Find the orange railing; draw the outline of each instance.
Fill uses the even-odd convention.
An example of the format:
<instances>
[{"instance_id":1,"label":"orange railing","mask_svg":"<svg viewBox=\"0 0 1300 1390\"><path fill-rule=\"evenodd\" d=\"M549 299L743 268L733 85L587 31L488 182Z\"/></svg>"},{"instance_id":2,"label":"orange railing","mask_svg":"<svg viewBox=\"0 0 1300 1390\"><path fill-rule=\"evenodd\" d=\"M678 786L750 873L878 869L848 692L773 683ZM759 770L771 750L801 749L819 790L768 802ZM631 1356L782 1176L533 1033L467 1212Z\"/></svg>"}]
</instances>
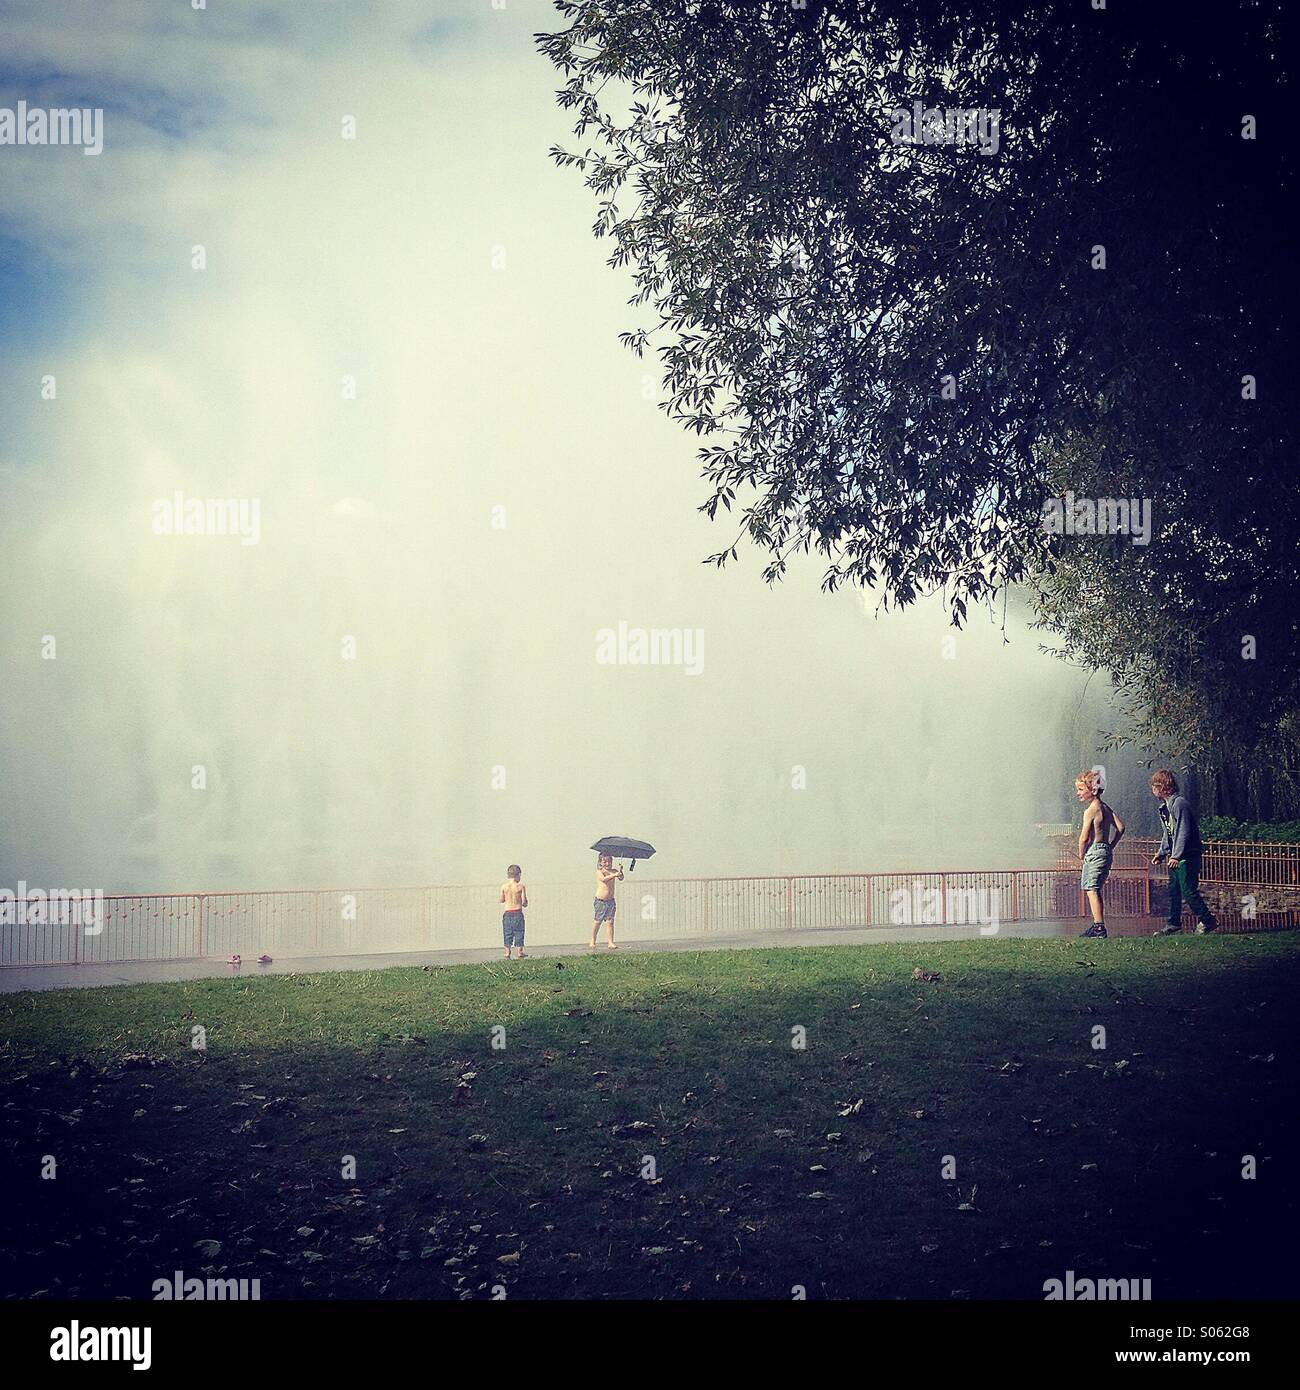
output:
<instances>
[{"instance_id":1,"label":"orange railing","mask_svg":"<svg viewBox=\"0 0 1300 1390\"><path fill-rule=\"evenodd\" d=\"M74 922L37 923L0 920L0 966L182 960L262 953L291 957L377 954L492 945L500 908L497 889L489 886L421 886L408 888L264 891L105 896L98 931ZM945 924L977 925L1079 918L1086 914L1073 837L1056 835L1057 862L1054 868L670 879L627 878L620 892L618 935L627 940L685 938L722 932ZM1202 882L1300 887L1300 846L1209 841L1202 858ZM528 941L541 945L579 941L590 927L587 884L533 884L528 915ZM1151 913L1149 862L1159 842L1151 838L1126 836L1119 846L1107 891L1108 912L1113 918Z\"/></svg>"},{"instance_id":2,"label":"orange railing","mask_svg":"<svg viewBox=\"0 0 1300 1390\"><path fill-rule=\"evenodd\" d=\"M1207 841L1203 847L1200 874L1201 882L1265 886L1300 887L1300 844L1274 844L1245 841ZM1114 866L1115 870L1147 868L1160 843L1154 838L1124 836L1116 852ZM1072 835L1054 837L1058 848L1057 867L1063 869L1077 866L1076 839Z\"/></svg>"},{"instance_id":3,"label":"orange railing","mask_svg":"<svg viewBox=\"0 0 1300 1390\"><path fill-rule=\"evenodd\" d=\"M268 953L274 957L347 956L495 945L501 909L496 886L423 886L407 888L267 891L104 896L101 929L88 932L78 924L0 923L0 966L169 961ZM620 889L617 933L624 940L688 938L726 932L947 924L990 927L1003 923L1082 917L1086 911L1075 864L1059 868L736 877L668 880L628 877ZM591 928L589 884L531 884L527 934L531 945L579 942ZM1120 864L1113 873L1106 891L1111 916L1133 916L1150 912L1149 876L1135 865Z\"/></svg>"}]
</instances>

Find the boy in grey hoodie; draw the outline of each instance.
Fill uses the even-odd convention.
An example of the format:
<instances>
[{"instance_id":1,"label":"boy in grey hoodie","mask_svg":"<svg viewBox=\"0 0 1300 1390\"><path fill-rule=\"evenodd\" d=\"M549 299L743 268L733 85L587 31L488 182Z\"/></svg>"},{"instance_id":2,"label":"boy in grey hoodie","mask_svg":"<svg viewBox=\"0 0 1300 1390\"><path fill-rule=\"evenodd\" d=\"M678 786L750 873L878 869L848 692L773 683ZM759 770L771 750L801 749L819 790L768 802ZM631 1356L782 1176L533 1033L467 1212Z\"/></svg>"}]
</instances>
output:
<instances>
[{"instance_id":1,"label":"boy in grey hoodie","mask_svg":"<svg viewBox=\"0 0 1300 1390\"><path fill-rule=\"evenodd\" d=\"M1152 861L1153 866L1167 860L1169 891L1169 922L1155 934L1174 934L1182 931L1181 912L1184 899L1198 918L1197 934L1203 934L1217 930L1217 922L1199 891L1199 874L1202 850L1198 819L1188 800L1180 795L1176 778L1170 769L1159 769L1151 778L1151 790L1160 802L1159 810L1163 831L1160 846Z\"/></svg>"}]
</instances>

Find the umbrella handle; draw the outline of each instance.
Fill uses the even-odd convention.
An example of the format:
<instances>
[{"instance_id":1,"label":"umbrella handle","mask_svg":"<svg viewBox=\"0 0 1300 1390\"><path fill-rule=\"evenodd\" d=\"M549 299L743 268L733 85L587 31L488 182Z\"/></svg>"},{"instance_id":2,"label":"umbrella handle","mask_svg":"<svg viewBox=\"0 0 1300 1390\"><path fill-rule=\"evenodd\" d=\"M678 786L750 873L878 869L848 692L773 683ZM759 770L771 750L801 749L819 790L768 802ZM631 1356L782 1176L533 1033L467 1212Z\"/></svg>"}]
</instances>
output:
<instances>
[{"instance_id":1,"label":"umbrella handle","mask_svg":"<svg viewBox=\"0 0 1300 1390\"><path fill-rule=\"evenodd\" d=\"M634 872L635 868L636 860L632 859L628 868L628 872Z\"/></svg>"}]
</instances>

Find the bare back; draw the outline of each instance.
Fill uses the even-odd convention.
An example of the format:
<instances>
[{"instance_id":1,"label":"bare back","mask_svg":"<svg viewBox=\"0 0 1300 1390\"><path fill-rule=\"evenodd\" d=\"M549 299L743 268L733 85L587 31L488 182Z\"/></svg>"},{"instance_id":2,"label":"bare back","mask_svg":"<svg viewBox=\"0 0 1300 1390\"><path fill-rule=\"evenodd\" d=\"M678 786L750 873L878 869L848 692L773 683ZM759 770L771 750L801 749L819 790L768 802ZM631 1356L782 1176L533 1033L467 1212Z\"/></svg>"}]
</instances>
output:
<instances>
[{"instance_id":1,"label":"bare back","mask_svg":"<svg viewBox=\"0 0 1300 1390\"><path fill-rule=\"evenodd\" d=\"M1085 849L1097 843L1110 846L1117 842L1122 831L1122 826L1112 809L1099 796L1090 804L1085 813L1081 836Z\"/></svg>"}]
</instances>

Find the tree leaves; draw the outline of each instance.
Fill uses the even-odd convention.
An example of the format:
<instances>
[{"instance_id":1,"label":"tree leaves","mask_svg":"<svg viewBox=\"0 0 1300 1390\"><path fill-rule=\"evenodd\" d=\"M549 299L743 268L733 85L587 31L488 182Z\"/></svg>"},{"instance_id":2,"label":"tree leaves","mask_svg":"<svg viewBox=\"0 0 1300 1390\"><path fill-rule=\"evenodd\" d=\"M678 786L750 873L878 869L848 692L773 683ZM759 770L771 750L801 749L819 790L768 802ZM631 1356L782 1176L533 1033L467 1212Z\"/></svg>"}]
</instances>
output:
<instances>
[{"instance_id":1,"label":"tree leaves","mask_svg":"<svg viewBox=\"0 0 1300 1390\"><path fill-rule=\"evenodd\" d=\"M724 0L575 0L562 6L568 26L537 41L565 79L559 105L575 112L581 152L552 151L557 165L576 167L599 201L598 229L634 282L632 305L648 319L622 335L638 357L655 341L670 416L699 440L706 515L736 528L708 563L736 561L743 542L764 552L764 579L775 583L797 553L820 556L827 592L847 583L878 588L886 605L942 590L957 626L1003 588L1030 579L1065 655L1111 673L1135 708L1139 734L1220 762L1283 742L1274 764L1300 774L1295 625L1286 620L1300 546L1300 510L1285 485L1294 457L1295 278L1275 208L1296 181L1291 141L1240 139L1243 110L1283 132L1290 15L1279 3L1233 4L1223 24L1196 26L1164 0L1097 14L1068 0L1007 0L971 8L889 0L868 7L832 0L803 7ZM1157 499L1160 546L1081 545L1043 534L1041 502L1070 485L1099 495ZM1000 110L998 150L895 144L887 112L919 101L942 108ZM1230 639L1265 631L1270 654L1246 682ZM1244 372L1269 385L1252 405L1240 400ZM1185 651L1166 640L1190 628Z\"/></svg>"}]
</instances>

